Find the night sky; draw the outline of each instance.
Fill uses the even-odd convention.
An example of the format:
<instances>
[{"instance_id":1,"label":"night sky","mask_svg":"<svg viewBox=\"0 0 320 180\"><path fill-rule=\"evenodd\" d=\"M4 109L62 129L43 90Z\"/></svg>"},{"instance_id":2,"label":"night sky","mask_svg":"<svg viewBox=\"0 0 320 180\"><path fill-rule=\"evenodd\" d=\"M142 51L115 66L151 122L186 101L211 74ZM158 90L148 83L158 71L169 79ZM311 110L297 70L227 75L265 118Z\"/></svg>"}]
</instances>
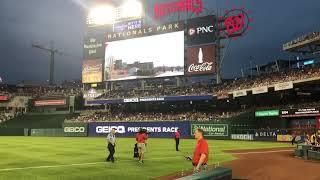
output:
<instances>
[{"instance_id":1,"label":"night sky","mask_svg":"<svg viewBox=\"0 0 320 180\"><path fill-rule=\"evenodd\" d=\"M0 50L1 54L0 59L0 77L2 77L5 83L17 83L23 80L31 82L43 83L48 79L49 61L49 54L40 50L32 48L31 43L37 43L48 47L53 39L55 47L66 54L56 57L56 67L55 78L59 83L63 80L80 79L81 75L82 51L83 38L85 23L85 3L80 0L0 0ZM211 10L220 9L220 13L235 6L238 7L243 6L248 10L252 11L251 16L255 21L250 25L252 29L243 37L231 42L230 49L225 58L223 64L223 76L228 78L240 75L240 68L249 67L250 63L249 57L253 56L253 64L262 64L280 58L292 58L294 54L282 52L282 44L294 38L309 32L316 31L320 31L320 0L268 0L234 0L230 1L218 0L204 0L205 7ZM156 0L147 0L149 4Z\"/></svg>"}]
</instances>

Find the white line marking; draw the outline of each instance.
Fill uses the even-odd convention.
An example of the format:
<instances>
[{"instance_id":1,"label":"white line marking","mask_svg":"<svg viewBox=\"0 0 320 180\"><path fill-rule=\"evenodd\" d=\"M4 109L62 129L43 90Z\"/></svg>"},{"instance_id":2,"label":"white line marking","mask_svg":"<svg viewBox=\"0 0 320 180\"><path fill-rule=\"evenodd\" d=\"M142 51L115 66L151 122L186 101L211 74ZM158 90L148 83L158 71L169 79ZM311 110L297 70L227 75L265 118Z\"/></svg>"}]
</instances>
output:
<instances>
[{"instance_id":1,"label":"white line marking","mask_svg":"<svg viewBox=\"0 0 320 180\"><path fill-rule=\"evenodd\" d=\"M104 164L107 162L101 161L97 162L81 163L71 164L53 165L36 166L24 167L10 168L0 169L0 172L6 172L19 170L36 169L55 168L63 167L78 166L93 165L100 164ZM219 156L229 154L235 155L239 155L258 154L274 153L281 152L288 152L293 150L275 150L273 151L257 151L238 153L229 153L211 154L214 156ZM181 158L181 156L174 156L172 157L168 157L154 158L146 159L147 161L150 160L157 160L168 159L177 158ZM133 160L120 160L120 162L131 162L135 160Z\"/></svg>"}]
</instances>

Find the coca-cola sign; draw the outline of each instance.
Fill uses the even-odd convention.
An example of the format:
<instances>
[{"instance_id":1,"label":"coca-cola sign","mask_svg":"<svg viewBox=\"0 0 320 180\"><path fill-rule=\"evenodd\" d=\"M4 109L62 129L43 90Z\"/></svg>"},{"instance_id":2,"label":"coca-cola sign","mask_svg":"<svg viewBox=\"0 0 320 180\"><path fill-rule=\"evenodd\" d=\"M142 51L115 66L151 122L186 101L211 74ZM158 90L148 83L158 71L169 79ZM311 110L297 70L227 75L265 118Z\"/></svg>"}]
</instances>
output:
<instances>
[{"instance_id":1,"label":"coca-cola sign","mask_svg":"<svg viewBox=\"0 0 320 180\"><path fill-rule=\"evenodd\" d=\"M196 64L191 64L188 69L189 74L190 73L195 72L202 72L211 71L213 67L213 63L205 62L206 63L195 65Z\"/></svg>"},{"instance_id":2,"label":"coca-cola sign","mask_svg":"<svg viewBox=\"0 0 320 180\"><path fill-rule=\"evenodd\" d=\"M210 74L215 73L215 52L216 50L215 45L209 45L205 46L191 47L187 49L187 60L185 64L186 65L186 69L185 73L186 75L205 74Z\"/></svg>"}]
</instances>

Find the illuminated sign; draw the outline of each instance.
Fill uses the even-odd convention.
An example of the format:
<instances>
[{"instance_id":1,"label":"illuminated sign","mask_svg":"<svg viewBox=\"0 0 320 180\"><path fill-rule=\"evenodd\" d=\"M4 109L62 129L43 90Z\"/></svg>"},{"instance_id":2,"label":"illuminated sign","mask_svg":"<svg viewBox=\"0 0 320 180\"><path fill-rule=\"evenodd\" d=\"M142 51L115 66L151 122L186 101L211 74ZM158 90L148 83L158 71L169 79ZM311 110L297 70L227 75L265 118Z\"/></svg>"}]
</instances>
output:
<instances>
[{"instance_id":1,"label":"illuminated sign","mask_svg":"<svg viewBox=\"0 0 320 180\"><path fill-rule=\"evenodd\" d=\"M186 70L185 68L185 74L188 75L210 74L215 72L215 63L214 65L215 59L215 46L213 45L210 45L206 46L192 47L187 49L187 60L185 64L187 68Z\"/></svg>"},{"instance_id":2,"label":"illuminated sign","mask_svg":"<svg viewBox=\"0 0 320 180\"><path fill-rule=\"evenodd\" d=\"M0 101L7 101L9 99L8 96L6 96L2 95L1 97L0 95Z\"/></svg>"},{"instance_id":3,"label":"illuminated sign","mask_svg":"<svg viewBox=\"0 0 320 180\"><path fill-rule=\"evenodd\" d=\"M41 100L35 101L35 106L53 106L62 105L66 105L66 100L64 99L62 100Z\"/></svg>"},{"instance_id":4,"label":"illuminated sign","mask_svg":"<svg viewBox=\"0 0 320 180\"><path fill-rule=\"evenodd\" d=\"M279 116L279 110L266 110L262 111L256 111L255 113L255 117L266 117L275 116Z\"/></svg>"},{"instance_id":5,"label":"illuminated sign","mask_svg":"<svg viewBox=\"0 0 320 180\"><path fill-rule=\"evenodd\" d=\"M249 18L250 11L247 11L243 8L234 8L230 10L227 10L225 15L220 17L219 20L218 27L220 32L224 38L229 38L231 37L235 40L237 36L240 36L244 34L249 28L250 30L249 24L254 20L251 18Z\"/></svg>"},{"instance_id":6,"label":"illuminated sign","mask_svg":"<svg viewBox=\"0 0 320 180\"><path fill-rule=\"evenodd\" d=\"M182 0L178 1L172 2L159 3L155 3L154 6L154 18L156 19L160 19L164 17L165 16L172 15L176 13L183 12L191 12L197 15L198 15L202 12L203 8L203 4L202 0Z\"/></svg>"},{"instance_id":7,"label":"illuminated sign","mask_svg":"<svg viewBox=\"0 0 320 180\"><path fill-rule=\"evenodd\" d=\"M130 30L126 30L119 32L112 33L108 33L106 36L106 42L109 42L119 40L134 38L153 35L166 33L179 31L182 30L183 30L184 26L183 22L173 22L175 23L171 23L155 26L143 27L139 29Z\"/></svg>"},{"instance_id":8,"label":"illuminated sign","mask_svg":"<svg viewBox=\"0 0 320 180\"><path fill-rule=\"evenodd\" d=\"M142 27L142 20L135 20L127 22L122 22L114 24L113 27L113 32L119 32L132 30L137 29L141 29Z\"/></svg>"},{"instance_id":9,"label":"illuminated sign","mask_svg":"<svg viewBox=\"0 0 320 180\"><path fill-rule=\"evenodd\" d=\"M314 60L307 60L309 61L305 61L303 64L305 65L309 65L314 64Z\"/></svg>"},{"instance_id":10,"label":"illuminated sign","mask_svg":"<svg viewBox=\"0 0 320 180\"><path fill-rule=\"evenodd\" d=\"M82 83L95 83L102 82L103 74L103 64L102 59L94 59L90 60L87 60L83 61L82 74Z\"/></svg>"},{"instance_id":11,"label":"illuminated sign","mask_svg":"<svg viewBox=\"0 0 320 180\"><path fill-rule=\"evenodd\" d=\"M212 15L208 16L196 18L195 18L188 20L187 24L187 28L188 32L187 35L187 40L186 44L189 46L205 44L214 43L216 39L216 17Z\"/></svg>"}]
</instances>

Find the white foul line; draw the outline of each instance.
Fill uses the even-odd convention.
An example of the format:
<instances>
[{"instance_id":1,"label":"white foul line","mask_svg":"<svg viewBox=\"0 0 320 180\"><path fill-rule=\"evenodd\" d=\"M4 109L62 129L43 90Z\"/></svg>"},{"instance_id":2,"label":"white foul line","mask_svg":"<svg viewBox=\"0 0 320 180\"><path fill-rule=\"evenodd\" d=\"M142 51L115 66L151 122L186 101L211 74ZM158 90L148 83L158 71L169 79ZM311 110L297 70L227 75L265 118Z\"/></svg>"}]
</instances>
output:
<instances>
[{"instance_id":1,"label":"white foul line","mask_svg":"<svg viewBox=\"0 0 320 180\"><path fill-rule=\"evenodd\" d=\"M97 162L82 163L70 164L54 165L38 166L22 167L14 168L10 168L0 169L0 172L4 172L20 170L35 169L55 168L63 167L76 166L92 165L105 163L107 162L101 161ZM273 151L258 151L246 152L240 153L242 152L236 153L230 153L212 154L212 155L216 156L227 155L225 154L239 155L258 154L274 153L281 152L288 152L293 150L275 150ZM145 159L148 160L155 160L168 159L180 157L179 158L182 156L175 156L173 157L169 157L155 158ZM130 162L134 160L132 160L122 160L119 162Z\"/></svg>"}]
</instances>

